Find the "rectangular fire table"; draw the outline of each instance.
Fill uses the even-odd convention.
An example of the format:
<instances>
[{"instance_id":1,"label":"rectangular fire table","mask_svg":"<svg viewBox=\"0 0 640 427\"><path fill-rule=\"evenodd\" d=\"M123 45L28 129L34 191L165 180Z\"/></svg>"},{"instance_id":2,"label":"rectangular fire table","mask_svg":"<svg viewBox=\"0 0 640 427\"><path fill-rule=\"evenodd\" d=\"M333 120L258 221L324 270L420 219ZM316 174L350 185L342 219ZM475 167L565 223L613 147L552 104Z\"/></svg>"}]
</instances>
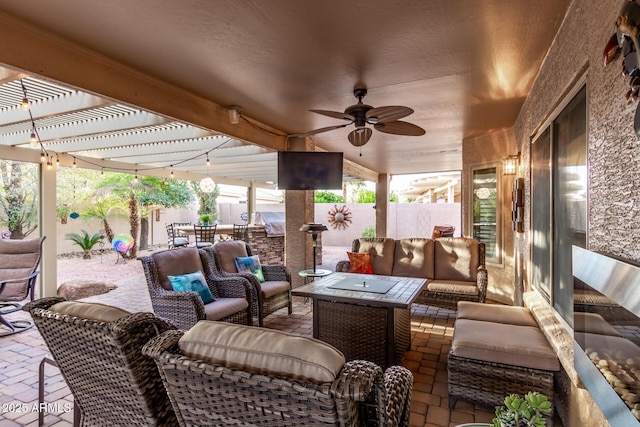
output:
<instances>
[{"instance_id":1,"label":"rectangular fire table","mask_svg":"<svg viewBox=\"0 0 640 427\"><path fill-rule=\"evenodd\" d=\"M377 363L384 368L399 363L405 351L409 349L411 341L410 328L410 307L425 284L426 279L364 274L342 273L334 273L329 276L292 290L293 295L311 298L313 302L313 336L334 346L344 353L347 360L363 359Z\"/></svg>"}]
</instances>

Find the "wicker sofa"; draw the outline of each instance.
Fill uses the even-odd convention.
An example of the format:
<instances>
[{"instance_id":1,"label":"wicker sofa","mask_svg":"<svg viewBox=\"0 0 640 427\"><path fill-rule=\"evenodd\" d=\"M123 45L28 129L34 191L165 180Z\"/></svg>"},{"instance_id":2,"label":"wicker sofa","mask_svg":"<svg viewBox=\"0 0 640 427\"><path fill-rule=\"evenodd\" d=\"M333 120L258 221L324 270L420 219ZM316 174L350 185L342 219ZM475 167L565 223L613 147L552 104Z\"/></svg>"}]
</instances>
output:
<instances>
[{"instance_id":1,"label":"wicker sofa","mask_svg":"<svg viewBox=\"0 0 640 427\"><path fill-rule=\"evenodd\" d=\"M396 240L389 238L359 238L352 242L352 253L369 253L373 274L409 277L417 277L429 279L416 301L418 303L452 309L457 309L457 301L485 302L488 279L485 263L485 245L474 239L458 237L448 237L435 239L421 238L408 238ZM348 261L340 261L336 266L336 271L349 272L352 264Z\"/></svg>"},{"instance_id":2,"label":"wicker sofa","mask_svg":"<svg viewBox=\"0 0 640 427\"><path fill-rule=\"evenodd\" d=\"M180 426L223 425L316 426L408 426L412 379L411 371L401 366L392 366L384 371L374 363L361 360L346 362L343 354L333 347L321 341L270 329L201 320L187 332L173 331L160 335L146 344L143 353L154 358L159 368Z\"/></svg>"}]
</instances>

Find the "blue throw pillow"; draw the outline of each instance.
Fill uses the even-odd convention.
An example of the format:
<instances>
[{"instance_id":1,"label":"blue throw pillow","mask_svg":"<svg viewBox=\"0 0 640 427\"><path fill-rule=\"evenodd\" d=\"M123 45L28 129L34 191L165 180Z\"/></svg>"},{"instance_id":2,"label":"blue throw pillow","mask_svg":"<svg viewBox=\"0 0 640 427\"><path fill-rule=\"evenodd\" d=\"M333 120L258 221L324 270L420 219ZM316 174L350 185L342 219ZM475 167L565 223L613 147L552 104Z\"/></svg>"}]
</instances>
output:
<instances>
[{"instance_id":1,"label":"blue throw pillow","mask_svg":"<svg viewBox=\"0 0 640 427\"><path fill-rule=\"evenodd\" d=\"M172 286L175 291L193 291L197 292L205 304L216 301L207 285L206 280L200 269L197 272L178 276L167 276Z\"/></svg>"},{"instance_id":2,"label":"blue throw pillow","mask_svg":"<svg viewBox=\"0 0 640 427\"><path fill-rule=\"evenodd\" d=\"M258 254L250 257L236 257L235 260L236 266L239 273L249 272L254 274L260 282L265 282L264 274L263 273Z\"/></svg>"}]
</instances>

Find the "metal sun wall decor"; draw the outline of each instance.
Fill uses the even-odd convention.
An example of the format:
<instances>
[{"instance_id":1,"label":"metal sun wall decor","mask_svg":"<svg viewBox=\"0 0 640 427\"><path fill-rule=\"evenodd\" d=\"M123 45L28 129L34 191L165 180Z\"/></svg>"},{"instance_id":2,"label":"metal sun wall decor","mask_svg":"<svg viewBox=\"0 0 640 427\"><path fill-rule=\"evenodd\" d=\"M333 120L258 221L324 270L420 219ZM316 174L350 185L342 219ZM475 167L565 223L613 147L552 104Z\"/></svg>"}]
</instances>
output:
<instances>
[{"instance_id":1,"label":"metal sun wall decor","mask_svg":"<svg viewBox=\"0 0 640 427\"><path fill-rule=\"evenodd\" d=\"M623 57L622 73L628 80L629 87L625 95L626 99L633 103L638 100L640 89L640 45L639 41L640 29L640 5L634 0L625 0L620 11L615 23L616 31L609 39L604 49L603 56L605 66L612 62L619 57L621 52ZM634 128L637 135L640 136L640 107L636 107L636 111L634 121Z\"/></svg>"},{"instance_id":2,"label":"metal sun wall decor","mask_svg":"<svg viewBox=\"0 0 640 427\"><path fill-rule=\"evenodd\" d=\"M330 225L333 229L347 229L352 221L352 214L345 204L340 207L336 205L328 212L328 221Z\"/></svg>"}]
</instances>

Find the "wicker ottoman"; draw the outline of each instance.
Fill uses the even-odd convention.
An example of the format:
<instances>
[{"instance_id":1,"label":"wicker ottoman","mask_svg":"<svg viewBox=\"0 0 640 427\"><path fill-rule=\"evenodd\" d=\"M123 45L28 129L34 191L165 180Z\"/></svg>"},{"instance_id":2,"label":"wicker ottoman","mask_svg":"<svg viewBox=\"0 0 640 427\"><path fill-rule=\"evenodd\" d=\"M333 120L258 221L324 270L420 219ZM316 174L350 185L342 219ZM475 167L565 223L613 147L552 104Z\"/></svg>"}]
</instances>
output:
<instances>
[{"instance_id":1,"label":"wicker ottoman","mask_svg":"<svg viewBox=\"0 0 640 427\"><path fill-rule=\"evenodd\" d=\"M449 403L451 410L455 405L456 399L460 399L492 407L502 405L506 396L513 393L523 395L530 391L537 391L547 396L553 405L554 391L554 373L560 370L560 364L554 351L526 308L499 306L466 302L461 302L455 325L452 347L448 359L448 387L450 399Z\"/></svg>"}]
</instances>

